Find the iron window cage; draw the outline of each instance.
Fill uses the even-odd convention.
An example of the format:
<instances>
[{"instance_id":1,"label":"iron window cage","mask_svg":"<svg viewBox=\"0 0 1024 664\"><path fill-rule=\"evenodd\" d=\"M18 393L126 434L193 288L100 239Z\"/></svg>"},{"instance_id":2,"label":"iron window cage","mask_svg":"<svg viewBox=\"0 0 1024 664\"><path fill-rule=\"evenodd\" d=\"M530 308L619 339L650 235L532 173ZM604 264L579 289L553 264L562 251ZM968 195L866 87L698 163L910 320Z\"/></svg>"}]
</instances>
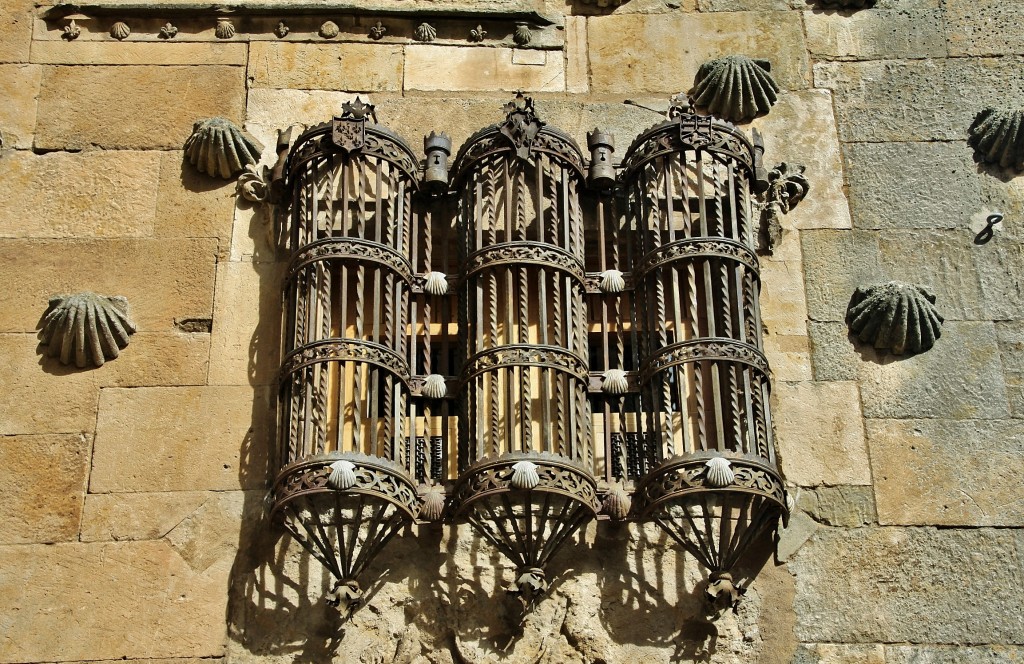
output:
<instances>
[{"instance_id":1,"label":"iron window cage","mask_svg":"<svg viewBox=\"0 0 1024 664\"><path fill-rule=\"evenodd\" d=\"M426 136L423 167L403 139L372 120L373 108L358 101L345 105L341 116L306 132L281 150L275 185L292 255L284 292L284 356L280 384L281 469L274 487L274 510L290 532L337 578L329 600L351 612L361 601L360 573L391 536L413 520L465 520L517 566L515 590L528 607L547 591L546 564L580 527L595 517L654 521L710 571L709 592L734 602L741 589L729 576L744 554L788 515L768 409L769 374L761 343L755 192L760 190L759 147L732 125L697 115L685 100L675 99L667 120L638 135L618 170L612 164L613 138L597 130L588 135L589 161L569 136L541 120L531 99L520 94L505 107L505 119L470 136L449 167L451 143L444 134Z\"/></svg>"}]
</instances>

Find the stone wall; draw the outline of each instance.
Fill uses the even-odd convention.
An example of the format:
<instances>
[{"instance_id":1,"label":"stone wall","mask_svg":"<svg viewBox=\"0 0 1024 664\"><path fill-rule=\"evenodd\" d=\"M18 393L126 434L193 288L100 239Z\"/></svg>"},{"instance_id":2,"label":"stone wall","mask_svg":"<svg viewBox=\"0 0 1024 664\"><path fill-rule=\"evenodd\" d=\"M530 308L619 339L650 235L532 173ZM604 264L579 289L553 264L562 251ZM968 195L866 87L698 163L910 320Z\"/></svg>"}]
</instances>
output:
<instances>
[{"instance_id":1,"label":"stone wall","mask_svg":"<svg viewBox=\"0 0 1024 664\"><path fill-rule=\"evenodd\" d=\"M554 19L554 43L540 49L360 40L209 38L163 43L150 36L121 42L95 37L108 27L84 23L85 37L64 42L29 0L5 0L0 8L0 184L4 193L0 213L0 478L8 490L0 506L0 662L219 659L241 662L862 662L889 664L1024 661L1024 285L1024 179L974 162L965 134L984 106L1024 106L1024 4L992 0L879 0L875 8L855 12L825 10L801 0L631 0L618 8L536 1L449 4L481 11L541 10ZM373 564L381 581L347 626L320 600L328 582L317 563L266 524L265 498L271 466L282 257L273 252L266 213L235 199L233 184L200 175L183 162L182 145L196 119L218 115L242 123L272 151L277 127L326 120L357 92L368 93L381 120L415 143L424 132L445 129L458 146L474 130L498 119L509 90L529 89L545 119L585 143L584 132L597 124L618 134L620 149L659 116L623 100L663 110L669 95L689 88L700 63L732 52L768 59L783 91L771 113L750 123L765 135L767 161L805 163L811 195L784 218L783 243L763 261L765 343L775 376L773 410L782 465L798 508L737 612L707 624L695 589L701 572L653 527L594 525L553 563L564 571L550 596L521 625L502 591L513 571L491 548L464 529L413 526ZM119 359L93 371L69 368L38 353L38 328L50 295L88 290L127 297L139 330ZM925 285L947 321L933 351L897 360L852 343L842 318L854 287L894 279ZM991 242L975 244L979 221L996 209L1006 215ZM392 11L428 11L439 5L395 0ZM281 0L281 16L302 16Z\"/></svg>"}]
</instances>

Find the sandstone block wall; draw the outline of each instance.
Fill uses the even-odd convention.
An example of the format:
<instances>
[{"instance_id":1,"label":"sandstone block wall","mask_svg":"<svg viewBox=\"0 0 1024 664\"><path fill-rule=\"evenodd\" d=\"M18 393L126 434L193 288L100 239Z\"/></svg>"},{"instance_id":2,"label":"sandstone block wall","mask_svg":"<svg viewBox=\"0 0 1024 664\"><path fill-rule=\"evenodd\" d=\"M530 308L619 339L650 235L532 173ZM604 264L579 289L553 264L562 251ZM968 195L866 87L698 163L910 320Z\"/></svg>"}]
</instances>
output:
<instances>
[{"instance_id":1,"label":"sandstone block wall","mask_svg":"<svg viewBox=\"0 0 1024 664\"><path fill-rule=\"evenodd\" d=\"M372 7L409 13L450 5L480 11L541 10L556 20L557 43L541 49L360 40L198 39L164 43L154 38L60 40L30 0L5 0L0 7L0 277L0 480L0 663L225 660L232 662L769 662L902 664L1024 661L1024 178L974 163L966 129L984 106L1024 108L1024 4L992 0L885 0L858 12L826 10L804 0L631 0L618 8L544 0L378 2ZM623 101L664 109L668 96L689 88L702 61L735 52L768 59L783 90L772 112L749 123L765 135L767 161L805 163L811 195L785 218L783 244L763 260L763 316L775 383L773 407L780 457L798 509L737 612L709 625L701 617L697 567L653 527L593 525L552 564L563 571L548 599L520 625L501 590L511 581L511 566L466 529L412 528L398 537L370 570L382 579L351 623L343 626L320 599L329 582L316 562L266 523L265 496L271 471L282 257L274 253L267 212L235 200L233 184L199 175L183 160L182 145L196 119L219 115L243 124L272 151L278 127L326 120L358 92L375 102L379 119L417 145L422 133L445 129L457 146L479 127L497 120L510 90L530 90L545 120L570 132L581 145L594 125L617 133L620 152L659 115ZM128 297L139 330L120 358L92 371L69 368L39 354L37 330L50 295L87 290ZM854 287L895 279L927 286L946 320L940 342L927 354L897 360L851 342L842 318ZM975 245L978 222L995 210L1006 215L992 242ZM277 0L281 17L302 16L292 0Z\"/></svg>"}]
</instances>

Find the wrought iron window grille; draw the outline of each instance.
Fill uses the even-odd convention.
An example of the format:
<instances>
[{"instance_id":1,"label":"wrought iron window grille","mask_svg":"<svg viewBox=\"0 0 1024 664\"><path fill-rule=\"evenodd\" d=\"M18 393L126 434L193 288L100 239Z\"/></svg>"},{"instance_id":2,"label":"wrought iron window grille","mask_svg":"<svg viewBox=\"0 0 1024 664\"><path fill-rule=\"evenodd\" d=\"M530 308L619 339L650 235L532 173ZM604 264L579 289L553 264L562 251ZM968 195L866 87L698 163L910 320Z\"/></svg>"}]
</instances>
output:
<instances>
[{"instance_id":1,"label":"wrought iron window grille","mask_svg":"<svg viewBox=\"0 0 1024 664\"><path fill-rule=\"evenodd\" d=\"M284 357L280 378L280 472L273 487L274 516L336 579L328 600L350 613L363 599L358 575L396 532L416 520L465 521L517 566L513 591L529 607L547 592L547 562L589 521L608 518L653 521L708 570L707 598L731 606L742 591L731 575L745 554L789 515L776 458L768 402L771 376L762 350L755 194L766 189L761 146L728 123L696 114L685 97L674 98L666 120L639 134L616 167L613 136L596 129L588 135L589 161L570 136L542 121L531 99L521 93L504 107L505 119L472 135L449 163L453 145L445 134L426 136L423 164L401 137L375 122L373 107L358 100L344 105L342 115L294 137L283 133L272 185L291 256L284 289Z\"/></svg>"}]
</instances>

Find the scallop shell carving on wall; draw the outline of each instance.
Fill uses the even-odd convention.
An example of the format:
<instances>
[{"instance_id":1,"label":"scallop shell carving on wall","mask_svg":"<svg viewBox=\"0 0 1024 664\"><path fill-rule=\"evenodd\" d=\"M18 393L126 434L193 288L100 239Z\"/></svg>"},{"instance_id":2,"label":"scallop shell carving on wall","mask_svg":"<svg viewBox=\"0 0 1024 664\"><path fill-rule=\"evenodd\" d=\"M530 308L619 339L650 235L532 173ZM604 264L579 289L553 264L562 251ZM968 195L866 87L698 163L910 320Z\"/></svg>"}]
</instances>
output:
<instances>
[{"instance_id":1,"label":"scallop shell carving on wall","mask_svg":"<svg viewBox=\"0 0 1024 664\"><path fill-rule=\"evenodd\" d=\"M733 122L745 122L760 114L767 113L777 100L779 88L770 74L770 63L764 60L755 60L743 55L730 55L707 62L699 68L691 95L695 105L705 108L711 115Z\"/></svg>"},{"instance_id":2,"label":"scallop shell carving on wall","mask_svg":"<svg viewBox=\"0 0 1024 664\"><path fill-rule=\"evenodd\" d=\"M540 480L537 470L537 465L532 462L527 460L523 460L518 462L512 466L513 473L510 480L513 488L524 490L529 490L534 488L539 484Z\"/></svg>"},{"instance_id":3,"label":"scallop shell carving on wall","mask_svg":"<svg viewBox=\"0 0 1024 664\"><path fill-rule=\"evenodd\" d=\"M968 144L975 149L976 157L984 162L997 164L1003 168L1024 171L1024 110L1004 111L988 107L979 113L969 129Z\"/></svg>"},{"instance_id":4,"label":"scallop shell carving on wall","mask_svg":"<svg viewBox=\"0 0 1024 664\"><path fill-rule=\"evenodd\" d=\"M345 490L350 488L355 485L357 478L355 473L356 467L351 461L342 459L334 462L330 466L331 472L328 478L328 485L337 490Z\"/></svg>"},{"instance_id":5,"label":"scallop shell carving on wall","mask_svg":"<svg viewBox=\"0 0 1024 664\"><path fill-rule=\"evenodd\" d=\"M126 39L131 34L131 30L127 23L119 21L113 24L109 33L111 37L119 41Z\"/></svg>"},{"instance_id":6,"label":"scallop shell carving on wall","mask_svg":"<svg viewBox=\"0 0 1024 664\"><path fill-rule=\"evenodd\" d=\"M65 365L73 363L80 369L90 364L97 367L101 366L107 361L118 357L119 351L128 345L130 335L137 330L129 316L127 299L120 297L109 297L87 292L77 294L53 296L49 301L50 307L44 318L41 344L46 347L46 354L51 357L59 357L60 362Z\"/></svg>"},{"instance_id":7,"label":"scallop shell carving on wall","mask_svg":"<svg viewBox=\"0 0 1024 664\"><path fill-rule=\"evenodd\" d=\"M444 511L446 497L442 485L431 485L421 484L418 488L418 492L421 502L419 512L419 517L428 521L436 521L441 519Z\"/></svg>"},{"instance_id":8,"label":"scallop shell carving on wall","mask_svg":"<svg viewBox=\"0 0 1024 664\"><path fill-rule=\"evenodd\" d=\"M626 284L623 273L618 270L611 269L600 273L600 279L599 286L600 290L606 293L615 293L622 292L625 288Z\"/></svg>"},{"instance_id":9,"label":"scallop shell carving on wall","mask_svg":"<svg viewBox=\"0 0 1024 664\"><path fill-rule=\"evenodd\" d=\"M531 43L532 39L532 32L527 24L518 24L513 33L513 41L520 46L525 46Z\"/></svg>"},{"instance_id":10,"label":"scallop shell carving on wall","mask_svg":"<svg viewBox=\"0 0 1024 664\"><path fill-rule=\"evenodd\" d=\"M435 399L440 399L445 397L447 393L447 387L444 377L438 374L431 374L426 377L424 385L422 389L422 394L428 398Z\"/></svg>"},{"instance_id":11,"label":"scallop shell carving on wall","mask_svg":"<svg viewBox=\"0 0 1024 664\"><path fill-rule=\"evenodd\" d=\"M887 350L896 355L925 352L932 347L941 334L941 326L944 320L935 307L935 296L922 287L893 281L885 284L856 288L846 312L846 321L851 333L861 341L879 350Z\"/></svg>"},{"instance_id":12,"label":"scallop shell carving on wall","mask_svg":"<svg viewBox=\"0 0 1024 664\"><path fill-rule=\"evenodd\" d=\"M620 369L611 369L604 372L604 374L601 386L603 392L610 394L622 394L626 392L628 388L628 382L626 376L626 372Z\"/></svg>"},{"instance_id":13,"label":"scallop shell carving on wall","mask_svg":"<svg viewBox=\"0 0 1024 664\"><path fill-rule=\"evenodd\" d=\"M231 39L236 33L235 28L230 19L224 18L218 18L216 27L215 28L215 36L219 39Z\"/></svg>"},{"instance_id":14,"label":"scallop shell carving on wall","mask_svg":"<svg viewBox=\"0 0 1024 664\"><path fill-rule=\"evenodd\" d=\"M431 271L426 273L425 278L424 290L429 293L435 295L443 295L448 293L449 288L446 275L444 272Z\"/></svg>"},{"instance_id":15,"label":"scallop shell carving on wall","mask_svg":"<svg viewBox=\"0 0 1024 664\"><path fill-rule=\"evenodd\" d=\"M424 22L417 27L414 32L414 36L416 40L424 42L431 42L435 40L437 35L437 32L435 28L429 24Z\"/></svg>"},{"instance_id":16,"label":"scallop shell carving on wall","mask_svg":"<svg viewBox=\"0 0 1024 664\"><path fill-rule=\"evenodd\" d=\"M185 154L189 161L202 173L225 179L229 179L241 172L247 165L258 163L263 146L246 132L230 121L223 118L212 118L195 122L192 135L186 140L184 147Z\"/></svg>"},{"instance_id":17,"label":"scallop shell carving on wall","mask_svg":"<svg viewBox=\"0 0 1024 664\"><path fill-rule=\"evenodd\" d=\"M621 485L615 484L608 492L602 502L602 512L608 515L614 519L621 520L625 519L631 510L632 502L628 493L623 489Z\"/></svg>"},{"instance_id":18,"label":"scallop shell carving on wall","mask_svg":"<svg viewBox=\"0 0 1024 664\"><path fill-rule=\"evenodd\" d=\"M723 457L713 457L705 463L706 471L707 484L713 487L718 488L726 487L733 483L735 476L734 472L731 468L731 464L729 460Z\"/></svg>"}]
</instances>

